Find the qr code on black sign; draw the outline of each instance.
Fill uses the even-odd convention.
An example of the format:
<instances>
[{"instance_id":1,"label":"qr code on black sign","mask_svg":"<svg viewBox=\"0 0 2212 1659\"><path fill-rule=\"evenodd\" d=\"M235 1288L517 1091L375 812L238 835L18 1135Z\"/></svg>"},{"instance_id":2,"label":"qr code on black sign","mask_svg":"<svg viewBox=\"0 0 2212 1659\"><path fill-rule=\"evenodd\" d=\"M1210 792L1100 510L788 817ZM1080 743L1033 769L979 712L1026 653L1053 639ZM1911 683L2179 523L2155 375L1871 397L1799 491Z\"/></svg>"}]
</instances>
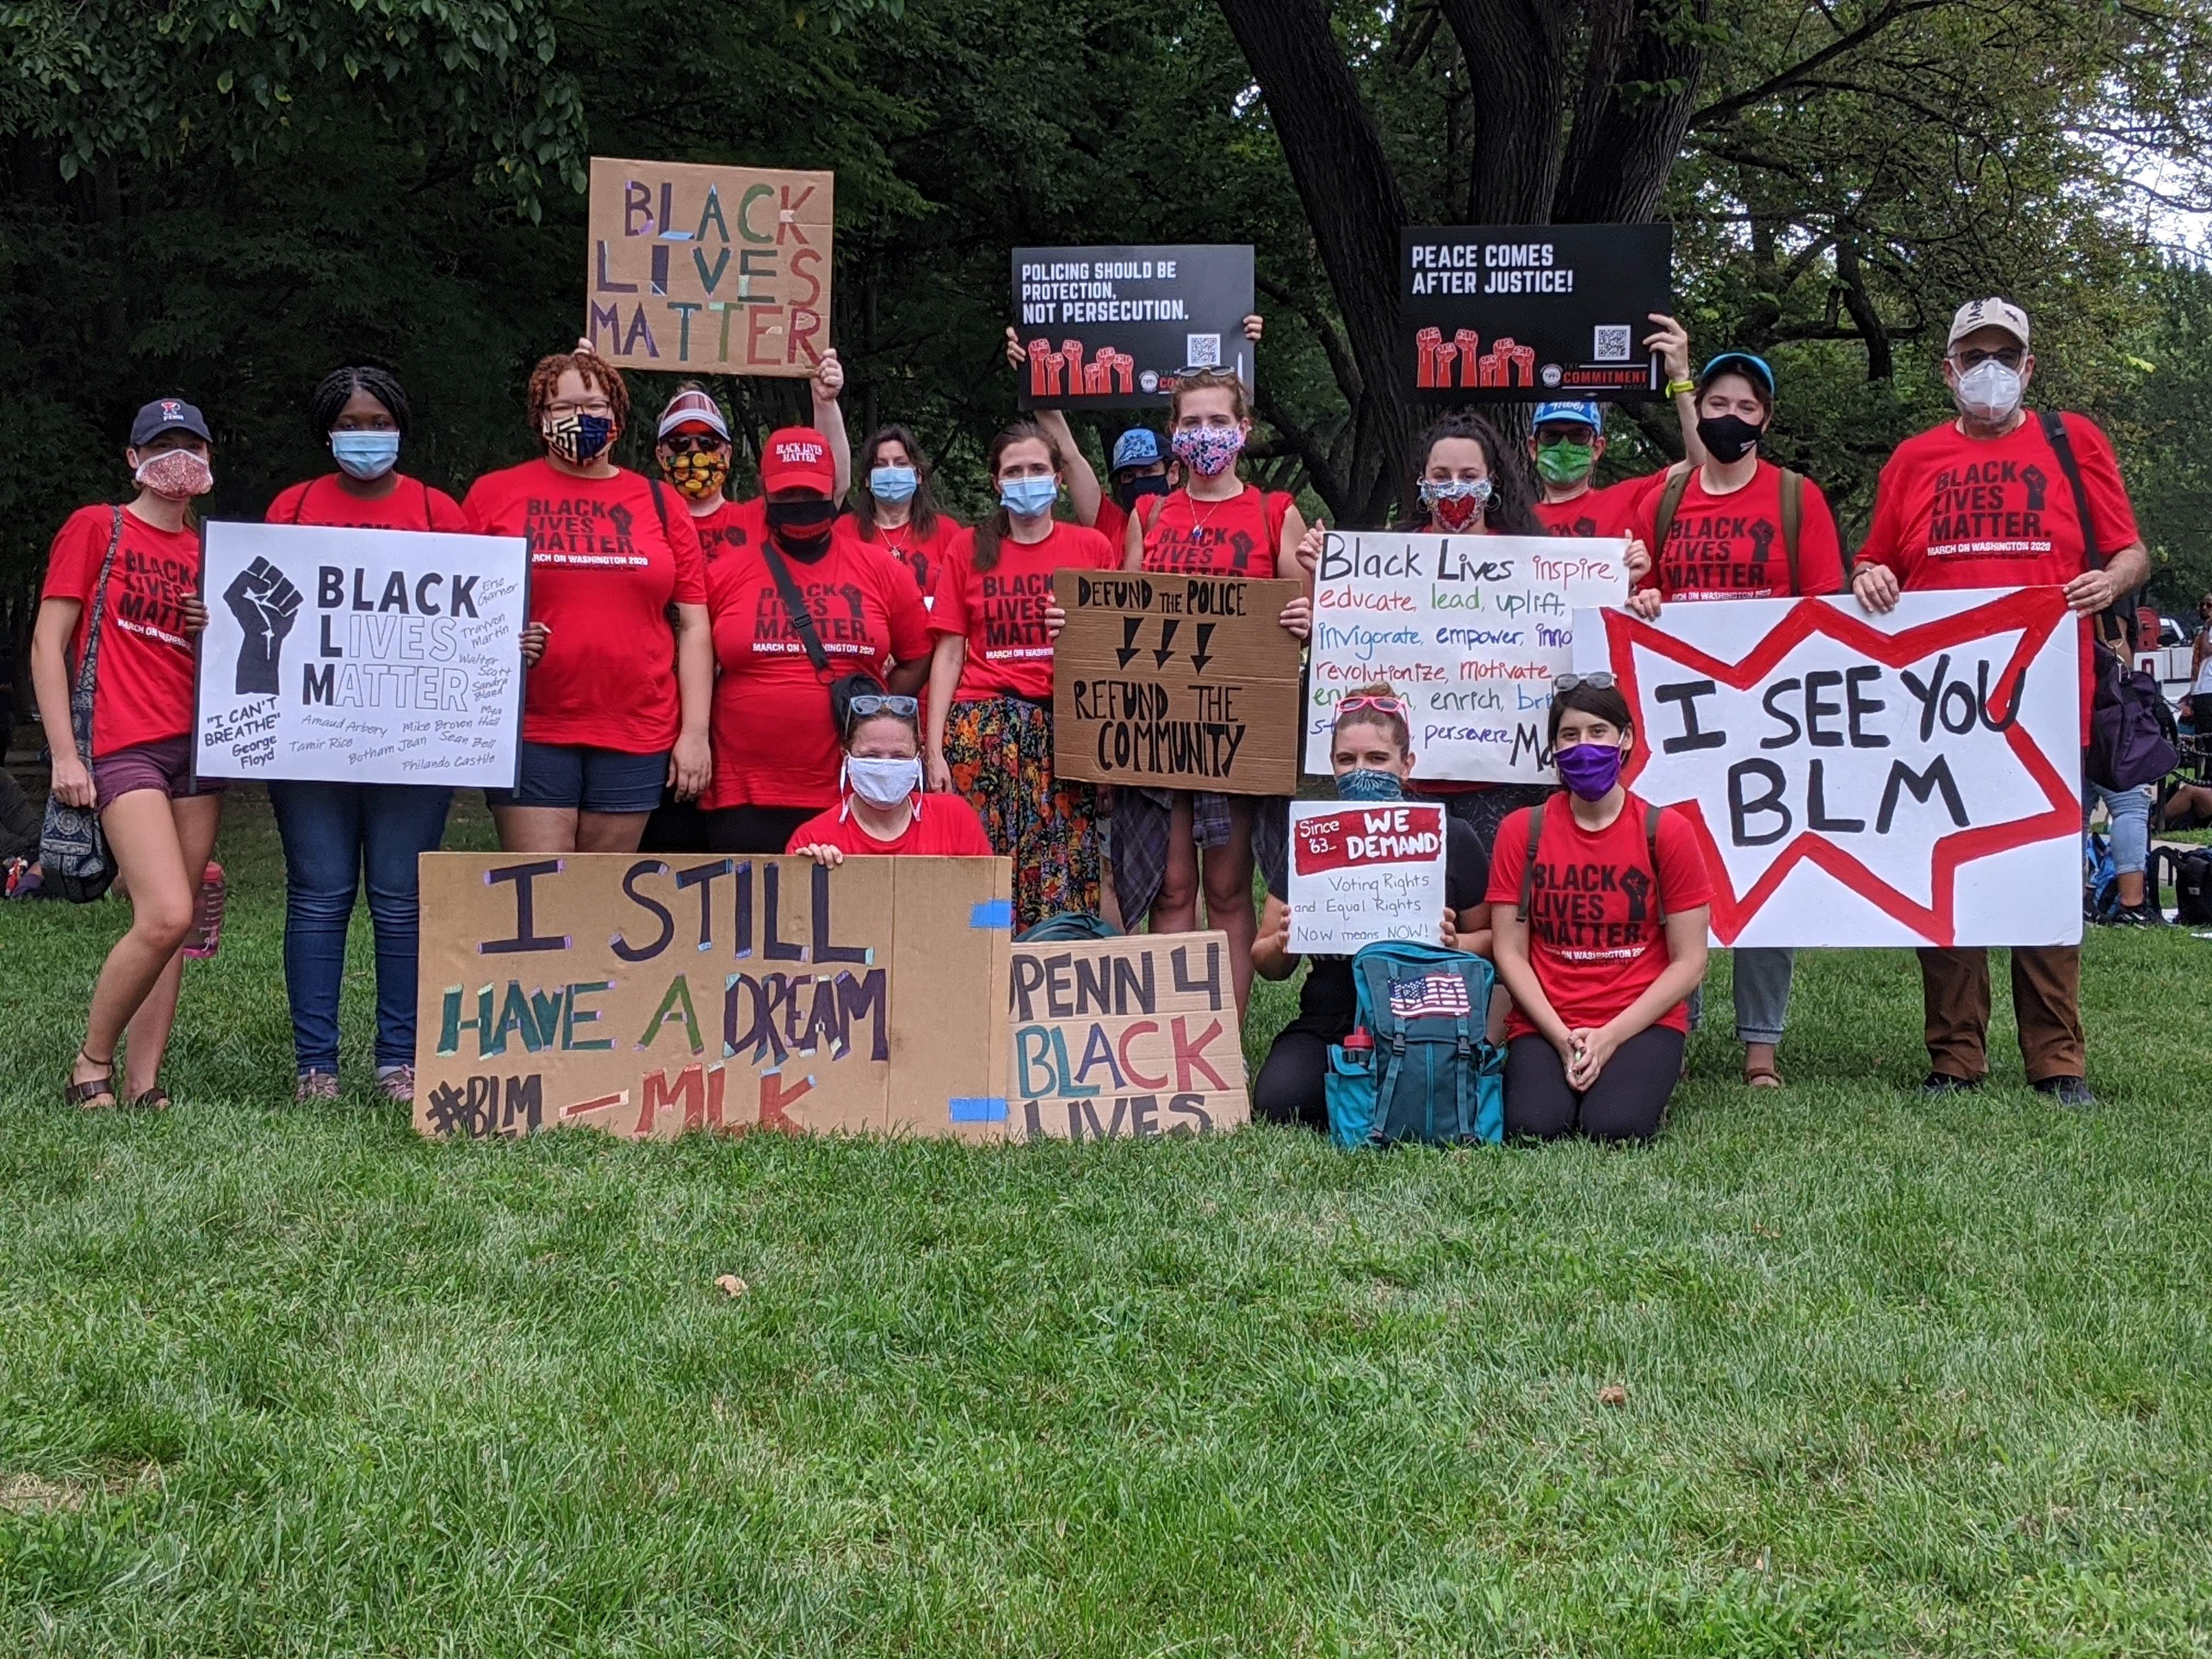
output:
<instances>
[{"instance_id":1,"label":"qr code on black sign","mask_svg":"<svg viewBox=\"0 0 2212 1659\"><path fill-rule=\"evenodd\" d=\"M1184 366L1192 368L1220 367L1222 362L1221 337L1218 333L1192 333L1187 335L1187 344Z\"/></svg>"},{"instance_id":2,"label":"qr code on black sign","mask_svg":"<svg viewBox=\"0 0 2212 1659\"><path fill-rule=\"evenodd\" d=\"M1632 326L1625 324L1596 325L1594 329L1593 360L1601 362L1626 362L1631 360L1632 346Z\"/></svg>"}]
</instances>

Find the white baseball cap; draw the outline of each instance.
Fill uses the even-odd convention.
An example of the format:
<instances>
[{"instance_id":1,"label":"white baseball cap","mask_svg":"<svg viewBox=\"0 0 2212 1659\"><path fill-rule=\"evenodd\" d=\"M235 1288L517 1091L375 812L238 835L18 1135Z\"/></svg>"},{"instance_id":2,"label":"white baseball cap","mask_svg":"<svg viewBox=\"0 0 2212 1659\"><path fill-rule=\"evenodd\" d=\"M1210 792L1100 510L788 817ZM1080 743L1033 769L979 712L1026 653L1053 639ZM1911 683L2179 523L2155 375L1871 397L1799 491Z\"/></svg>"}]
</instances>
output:
<instances>
[{"instance_id":1,"label":"white baseball cap","mask_svg":"<svg viewBox=\"0 0 2212 1659\"><path fill-rule=\"evenodd\" d=\"M2026 312L2002 298L1992 297L1970 301L1960 307L1954 315L1947 341L1947 351L1965 336L1983 328L1995 327L2011 334L2024 349L2030 345L2030 323Z\"/></svg>"}]
</instances>

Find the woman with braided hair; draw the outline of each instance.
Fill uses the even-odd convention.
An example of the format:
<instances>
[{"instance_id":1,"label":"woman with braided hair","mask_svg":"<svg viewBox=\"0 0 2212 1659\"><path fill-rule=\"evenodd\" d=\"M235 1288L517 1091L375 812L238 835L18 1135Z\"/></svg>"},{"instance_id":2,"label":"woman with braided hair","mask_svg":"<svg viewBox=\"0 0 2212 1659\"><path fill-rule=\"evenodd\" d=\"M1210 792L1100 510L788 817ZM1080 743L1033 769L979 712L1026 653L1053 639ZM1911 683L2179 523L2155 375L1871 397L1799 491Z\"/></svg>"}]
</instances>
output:
<instances>
[{"instance_id":1,"label":"woman with braided hair","mask_svg":"<svg viewBox=\"0 0 2212 1659\"><path fill-rule=\"evenodd\" d=\"M339 1082L339 1004L348 933L358 888L365 879L376 953L375 1085L388 1099L412 1100L418 935L417 858L440 846L453 792L447 787L283 780L267 786L286 859L285 973L295 1037L298 1101L336 1098ZM397 378L380 368L341 367L320 381L310 401L311 428L328 448L338 469L285 489L264 515L273 524L467 533L468 522L452 496L397 470L399 452L410 423L409 402ZM535 628L525 635L523 655L533 661L545 635Z\"/></svg>"}]
</instances>

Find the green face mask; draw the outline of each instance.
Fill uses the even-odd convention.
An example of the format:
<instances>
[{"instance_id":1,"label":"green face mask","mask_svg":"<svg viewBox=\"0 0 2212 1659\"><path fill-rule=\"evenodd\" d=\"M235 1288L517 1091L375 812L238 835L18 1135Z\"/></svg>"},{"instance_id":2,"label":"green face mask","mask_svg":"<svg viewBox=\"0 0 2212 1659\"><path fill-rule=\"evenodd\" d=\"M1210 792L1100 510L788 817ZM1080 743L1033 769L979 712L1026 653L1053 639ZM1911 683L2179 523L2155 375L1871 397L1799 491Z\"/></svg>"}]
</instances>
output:
<instances>
[{"instance_id":1,"label":"green face mask","mask_svg":"<svg viewBox=\"0 0 2212 1659\"><path fill-rule=\"evenodd\" d=\"M1565 441L1539 445L1536 459L1537 471L1547 483L1562 485L1575 483L1585 478L1595 467L1595 446Z\"/></svg>"}]
</instances>

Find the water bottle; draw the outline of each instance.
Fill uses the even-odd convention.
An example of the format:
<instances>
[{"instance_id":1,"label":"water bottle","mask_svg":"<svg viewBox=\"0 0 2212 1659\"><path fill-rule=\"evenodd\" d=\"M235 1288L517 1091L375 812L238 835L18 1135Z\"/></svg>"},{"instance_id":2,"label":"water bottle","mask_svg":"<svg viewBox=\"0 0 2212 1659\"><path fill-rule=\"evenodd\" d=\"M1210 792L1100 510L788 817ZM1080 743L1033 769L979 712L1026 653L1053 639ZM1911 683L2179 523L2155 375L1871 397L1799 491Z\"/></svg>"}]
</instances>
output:
<instances>
[{"instance_id":1,"label":"water bottle","mask_svg":"<svg viewBox=\"0 0 2212 1659\"><path fill-rule=\"evenodd\" d=\"M226 898L226 882L223 870L219 863L210 860L205 867L193 925L183 948L185 957L203 959L213 957L218 949Z\"/></svg>"}]
</instances>

